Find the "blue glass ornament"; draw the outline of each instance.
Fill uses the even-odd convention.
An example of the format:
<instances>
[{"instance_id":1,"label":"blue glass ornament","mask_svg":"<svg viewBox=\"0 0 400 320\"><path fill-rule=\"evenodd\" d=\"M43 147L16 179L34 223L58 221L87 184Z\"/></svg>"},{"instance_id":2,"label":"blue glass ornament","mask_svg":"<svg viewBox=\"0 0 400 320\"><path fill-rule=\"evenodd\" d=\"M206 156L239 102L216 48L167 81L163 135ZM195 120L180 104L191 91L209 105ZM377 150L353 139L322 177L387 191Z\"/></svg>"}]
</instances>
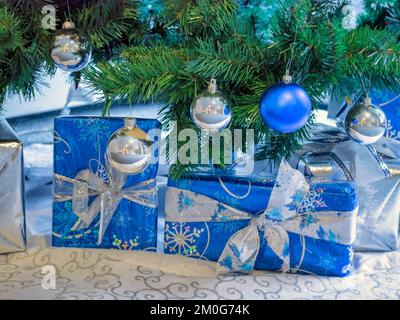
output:
<instances>
[{"instance_id":1,"label":"blue glass ornament","mask_svg":"<svg viewBox=\"0 0 400 320\"><path fill-rule=\"evenodd\" d=\"M299 85L291 82L291 76L286 75L282 82L276 84L267 89L263 94L260 100L259 109L260 107L260 114L264 122L272 129L280 133L290 133L298 130L304 126L310 117L311 111L311 101L306 91Z\"/></svg>"}]
</instances>

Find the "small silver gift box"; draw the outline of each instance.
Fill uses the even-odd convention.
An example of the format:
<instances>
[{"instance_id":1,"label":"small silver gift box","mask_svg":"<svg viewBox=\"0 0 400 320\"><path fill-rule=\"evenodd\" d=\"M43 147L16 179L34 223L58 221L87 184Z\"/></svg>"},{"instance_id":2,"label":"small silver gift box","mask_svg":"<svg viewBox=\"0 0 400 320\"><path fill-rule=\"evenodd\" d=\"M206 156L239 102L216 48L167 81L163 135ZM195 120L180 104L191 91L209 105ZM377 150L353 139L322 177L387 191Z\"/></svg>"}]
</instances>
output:
<instances>
[{"instance_id":1,"label":"small silver gift box","mask_svg":"<svg viewBox=\"0 0 400 320\"><path fill-rule=\"evenodd\" d=\"M23 158L22 143L4 118L0 118L0 253L17 251L21 251L25 249L25 225L24 202L23 163Z\"/></svg>"}]
</instances>

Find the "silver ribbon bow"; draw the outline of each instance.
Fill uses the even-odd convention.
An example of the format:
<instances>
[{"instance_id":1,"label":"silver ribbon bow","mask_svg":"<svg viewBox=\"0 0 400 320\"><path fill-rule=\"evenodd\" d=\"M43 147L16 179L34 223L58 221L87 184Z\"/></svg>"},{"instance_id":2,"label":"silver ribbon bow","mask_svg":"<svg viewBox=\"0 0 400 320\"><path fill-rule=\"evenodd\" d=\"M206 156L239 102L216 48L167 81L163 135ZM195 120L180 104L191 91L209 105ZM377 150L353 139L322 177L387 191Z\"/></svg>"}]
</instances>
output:
<instances>
[{"instance_id":1,"label":"silver ribbon bow","mask_svg":"<svg viewBox=\"0 0 400 320\"><path fill-rule=\"evenodd\" d=\"M293 220L297 215L297 211L303 201L309 190L309 185L303 175L297 170L292 169L286 161L282 161L278 171L276 182L271 194L267 209L262 214L252 217L248 226L240 230L231 236L226 245L218 261L217 273L235 272L248 273L253 270L260 247L261 241L261 236L265 239L272 250L282 261L281 272L288 272L290 268L289 237L287 230L282 224L283 221ZM298 267L302 264L300 260Z\"/></svg>"},{"instance_id":2,"label":"silver ribbon bow","mask_svg":"<svg viewBox=\"0 0 400 320\"><path fill-rule=\"evenodd\" d=\"M265 240L269 247L282 261L281 272L296 272L301 266L305 253L305 236L318 239L322 239L344 244L350 244L354 242L356 231L356 221L357 209L348 212L320 211L316 215L312 206L320 200L316 198L308 200L312 193L317 197L300 171L293 168L284 160L280 165L274 188L272 190L266 210L256 216L219 202L206 196L186 190L171 187L167 189L165 214L165 220L171 222L208 222L240 220L246 219L250 220L248 226L238 231L232 235L226 244L218 262L217 273L233 272L250 273L254 268L257 256L261 245L261 241ZM302 255L295 269L290 268L289 232L299 234L302 245ZM229 193L228 189L223 185L225 191Z\"/></svg>"},{"instance_id":3,"label":"silver ribbon bow","mask_svg":"<svg viewBox=\"0 0 400 320\"><path fill-rule=\"evenodd\" d=\"M101 244L105 232L121 200L124 199L149 207L155 208L157 196L156 185L155 179L150 179L139 183L131 187L123 188L126 182L127 176L119 171L112 168L106 159L107 169L101 175L94 173L90 170L86 169L81 171L73 178L66 177L58 174L54 174L55 186L54 201L65 201L72 200L72 208L73 212L79 218L70 231L80 230L89 227L98 214L100 214L99 225L98 244ZM93 196L97 197L89 204L89 198ZM108 178L102 178L99 176L105 176Z\"/></svg>"}]
</instances>

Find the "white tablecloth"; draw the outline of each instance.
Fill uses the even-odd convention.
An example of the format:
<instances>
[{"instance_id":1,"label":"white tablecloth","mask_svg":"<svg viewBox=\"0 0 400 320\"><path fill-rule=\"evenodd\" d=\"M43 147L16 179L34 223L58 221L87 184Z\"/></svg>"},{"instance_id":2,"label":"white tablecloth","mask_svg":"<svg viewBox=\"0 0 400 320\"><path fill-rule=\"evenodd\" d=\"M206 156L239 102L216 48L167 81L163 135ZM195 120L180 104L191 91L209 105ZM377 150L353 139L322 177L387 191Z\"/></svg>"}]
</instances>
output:
<instances>
[{"instance_id":1,"label":"white tablecloth","mask_svg":"<svg viewBox=\"0 0 400 320\"><path fill-rule=\"evenodd\" d=\"M45 248L35 248L26 252L0 255L0 299L7 299L347 299L400 299L400 256L398 252L383 254L356 254L356 274L345 278L337 278L257 272L249 276L214 276L214 264L187 258L142 252L125 252L109 250L96 250ZM43 289L43 281L42 266L53 265L56 271L56 289Z\"/></svg>"}]
</instances>

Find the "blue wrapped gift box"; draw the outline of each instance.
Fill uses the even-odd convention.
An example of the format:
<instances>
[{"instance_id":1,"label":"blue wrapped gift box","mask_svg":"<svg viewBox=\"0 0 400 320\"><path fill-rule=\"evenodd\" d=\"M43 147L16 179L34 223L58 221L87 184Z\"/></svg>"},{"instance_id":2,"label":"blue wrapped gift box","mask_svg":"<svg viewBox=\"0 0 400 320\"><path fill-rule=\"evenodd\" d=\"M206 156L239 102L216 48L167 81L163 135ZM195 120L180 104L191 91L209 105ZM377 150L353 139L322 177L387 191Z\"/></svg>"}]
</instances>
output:
<instances>
[{"instance_id":1,"label":"blue wrapped gift box","mask_svg":"<svg viewBox=\"0 0 400 320\"><path fill-rule=\"evenodd\" d=\"M396 140L400 140L400 92L392 91L382 91L375 89L371 89L370 96L374 105L382 105L382 110L384 111L388 121L388 124L385 136Z\"/></svg>"},{"instance_id":2,"label":"blue wrapped gift box","mask_svg":"<svg viewBox=\"0 0 400 320\"><path fill-rule=\"evenodd\" d=\"M157 228L157 208L144 205L125 199L121 199L105 231L100 244L98 244L100 218L98 213L90 225L80 229L73 228L80 220L73 210L73 202L67 198L57 201L56 192L53 204L53 211L52 242L53 246L68 247L103 248L111 248L125 250L156 250ZM105 159L106 146L111 135L120 128L124 126L124 118L111 118L80 116L68 116L55 118L54 135L54 169L55 177L61 176L65 179L75 179L80 171L88 169L101 179L107 184L110 180ZM129 188L149 179L153 179L157 176L158 163L151 163L142 173L128 176L125 183L124 188ZM160 124L157 120L137 119L137 126L147 133L150 130L160 128ZM95 196L91 195L89 199L89 204L95 200Z\"/></svg>"},{"instance_id":3,"label":"blue wrapped gift box","mask_svg":"<svg viewBox=\"0 0 400 320\"><path fill-rule=\"evenodd\" d=\"M169 179L166 199L164 251L169 254L179 254L218 262L229 240L240 230L249 226L249 220L233 215L220 215L229 206L231 212L238 210L254 217L266 209L276 182L274 179L240 178L224 176L217 176L211 174L199 174L194 177L184 177L178 180ZM298 209L299 217L296 222L289 222L287 226L289 247L284 249L288 251L287 256L290 256L290 267L289 272L293 272L331 276L344 276L350 273L353 253L352 243L354 242L356 230L355 225L358 206L356 188L353 182L311 183L306 197L301 199L301 205ZM270 243L261 237L254 268L275 271L282 270L282 257L276 254L277 250L273 238ZM298 230L313 229L307 233L289 231L295 223ZM244 256L249 246L243 246ZM319 224L325 219L327 223Z\"/></svg>"}]
</instances>

